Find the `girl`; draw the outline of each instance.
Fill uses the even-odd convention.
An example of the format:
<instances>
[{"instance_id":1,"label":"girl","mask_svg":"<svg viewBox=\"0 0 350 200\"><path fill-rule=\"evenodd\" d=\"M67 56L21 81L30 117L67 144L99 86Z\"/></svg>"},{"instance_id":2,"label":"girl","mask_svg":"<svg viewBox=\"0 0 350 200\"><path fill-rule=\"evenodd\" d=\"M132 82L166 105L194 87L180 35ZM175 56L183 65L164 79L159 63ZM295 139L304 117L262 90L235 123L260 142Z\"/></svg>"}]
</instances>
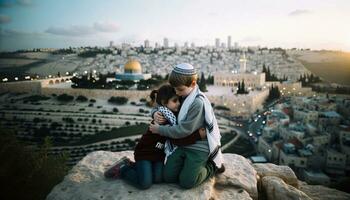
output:
<instances>
[{"instance_id":1,"label":"girl","mask_svg":"<svg viewBox=\"0 0 350 200\"><path fill-rule=\"evenodd\" d=\"M168 144L174 144L178 146L184 146L194 144L197 140L201 140L201 134L205 135L204 129L202 129L200 134L199 130L184 138L178 139L173 139L167 138L158 134L152 134L149 130L144 134L142 136L139 142L135 147L134 156L136 162L134 164L128 157L124 157L120 160L112 167L104 173L106 178L113 178L115 179L120 178L125 180L139 189L147 189L154 183L162 183L163 165L165 157L164 149L166 140L169 140ZM171 126L177 124L176 116L179 110L180 105L179 98L176 94L175 89L168 84L162 86L157 90L153 90L150 95L152 104L156 104L155 111L161 112L167 121L167 124Z\"/></svg>"}]
</instances>

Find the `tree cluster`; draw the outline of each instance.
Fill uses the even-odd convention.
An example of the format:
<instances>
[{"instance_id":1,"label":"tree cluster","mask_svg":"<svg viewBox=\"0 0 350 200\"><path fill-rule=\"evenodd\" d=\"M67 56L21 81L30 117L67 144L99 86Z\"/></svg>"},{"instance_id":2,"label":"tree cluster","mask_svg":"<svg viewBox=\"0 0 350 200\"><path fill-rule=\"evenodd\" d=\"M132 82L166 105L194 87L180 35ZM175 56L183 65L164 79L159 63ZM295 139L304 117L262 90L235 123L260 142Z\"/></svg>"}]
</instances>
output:
<instances>
[{"instance_id":1,"label":"tree cluster","mask_svg":"<svg viewBox=\"0 0 350 200\"><path fill-rule=\"evenodd\" d=\"M245 88L245 84L243 79L242 82L238 82L238 89L236 94L248 94L248 92Z\"/></svg>"},{"instance_id":2,"label":"tree cluster","mask_svg":"<svg viewBox=\"0 0 350 200\"><path fill-rule=\"evenodd\" d=\"M279 79L275 74L272 74L269 67L266 67L266 66L264 63L263 66L262 72L265 73L265 80L268 81L280 81L278 82L287 81L288 79L288 77L284 75L283 78Z\"/></svg>"},{"instance_id":3,"label":"tree cluster","mask_svg":"<svg viewBox=\"0 0 350 200\"><path fill-rule=\"evenodd\" d=\"M113 52L109 49L99 49L95 48L93 49L92 49L79 53L78 56L81 57L85 58L90 57L94 57L98 54L112 54Z\"/></svg>"},{"instance_id":4,"label":"tree cluster","mask_svg":"<svg viewBox=\"0 0 350 200\"><path fill-rule=\"evenodd\" d=\"M312 74L308 74L300 75L299 80L302 84L302 86L309 86L314 83L318 83L322 81L321 80L320 77L316 76L311 73Z\"/></svg>"},{"instance_id":5,"label":"tree cluster","mask_svg":"<svg viewBox=\"0 0 350 200\"><path fill-rule=\"evenodd\" d=\"M1 176L0 183L2 186L2 191L0 194L0 199L45 199L54 186L63 180L68 171L66 164L68 157L66 154L58 155L50 155L49 150L51 146L50 139L46 138L44 143L36 150L27 146L26 146L17 140L12 131L1 128L0 131L1 132L0 143L1 148L0 155L1 162L0 166Z\"/></svg>"},{"instance_id":6,"label":"tree cluster","mask_svg":"<svg viewBox=\"0 0 350 200\"><path fill-rule=\"evenodd\" d=\"M115 97L109 97L111 98L107 101L113 104L122 105L127 103L128 99L129 98L124 97L120 97L119 96Z\"/></svg>"},{"instance_id":7,"label":"tree cluster","mask_svg":"<svg viewBox=\"0 0 350 200\"><path fill-rule=\"evenodd\" d=\"M279 89L278 86L275 86L275 87L272 85L269 90L269 93L268 100L272 100L277 99L279 98L281 94Z\"/></svg>"},{"instance_id":8,"label":"tree cluster","mask_svg":"<svg viewBox=\"0 0 350 200\"><path fill-rule=\"evenodd\" d=\"M206 81L203 71L201 74L201 78L197 80L197 85L198 83L199 88L202 92L206 92L208 91L206 87Z\"/></svg>"}]
</instances>

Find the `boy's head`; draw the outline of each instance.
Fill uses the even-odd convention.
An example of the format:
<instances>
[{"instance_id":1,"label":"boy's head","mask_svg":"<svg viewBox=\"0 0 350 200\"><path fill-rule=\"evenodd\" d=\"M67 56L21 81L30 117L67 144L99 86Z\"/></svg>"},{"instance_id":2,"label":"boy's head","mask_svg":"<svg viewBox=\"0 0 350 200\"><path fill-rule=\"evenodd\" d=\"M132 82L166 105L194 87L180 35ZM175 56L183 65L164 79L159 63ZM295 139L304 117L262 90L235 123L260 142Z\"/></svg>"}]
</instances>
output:
<instances>
[{"instance_id":1,"label":"boy's head","mask_svg":"<svg viewBox=\"0 0 350 200\"><path fill-rule=\"evenodd\" d=\"M170 74L169 78L169 82L175 89L177 95L182 96L187 96L192 90L196 85L197 78L197 74L195 69L191 64L185 63L180 64L176 65Z\"/></svg>"}]
</instances>

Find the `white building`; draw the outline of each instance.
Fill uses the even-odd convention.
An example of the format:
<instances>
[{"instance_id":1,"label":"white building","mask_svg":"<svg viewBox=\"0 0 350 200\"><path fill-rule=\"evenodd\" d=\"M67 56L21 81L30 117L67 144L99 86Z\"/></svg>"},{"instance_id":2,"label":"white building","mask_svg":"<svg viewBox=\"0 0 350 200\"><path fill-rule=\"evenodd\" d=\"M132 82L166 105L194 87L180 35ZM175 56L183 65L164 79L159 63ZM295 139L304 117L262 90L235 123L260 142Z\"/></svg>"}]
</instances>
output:
<instances>
[{"instance_id":1,"label":"white building","mask_svg":"<svg viewBox=\"0 0 350 200\"><path fill-rule=\"evenodd\" d=\"M246 71L246 65L247 61L245 53L244 53L242 57L241 57L239 61L240 63L240 73L246 73L247 69Z\"/></svg>"},{"instance_id":2,"label":"white building","mask_svg":"<svg viewBox=\"0 0 350 200\"><path fill-rule=\"evenodd\" d=\"M239 116L248 119L257 109L261 110L263 108L263 104L267 97L268 97L269 91L268 89L262 90L258 90L252 91L247 94L237 95L235 91L232 90L232 88L219 86L211 86L207 87L208 91L206 94L210 101L216 105L222 105L230 109L229 114L233 116Z\"/></svg>"},{"instance_id":3,"label":"white building","mask_svg":"<svg viewBox=\"0 0 350 200\"><path fill-rule=\"evenodd\" d=\"M220 48L220 40L221 39L217 38L215 40L215 46L216 48Z\"/></svg>"},{"instance_id":4,"label":"white building","mask_svg":"<svg viewBox=\"0 0 350 200\"><path fill-rule=\"evenodd\" d=\"M144 46L145 48L149 48L150 47L150 43L149 40L145 40L144 42Z\"/></svg>"},{"instance_id":5,"label":"white building","mask_svg":"<svg viewBox=\"0 0 350 200\"><path fill-rule=\"evenodd\" d=\"M164 38L163 43L164 48L169 48L169 42L168 38Z\"/></svg>"},{"instance_id":6,"label":"white building","mask_svg":"<svg viewBox=\"0 0 350 200\"><path fill-rule=\"evenodd\" d=\"M228 36L227 41L227 48L229 48L230 49L232 44L231 43L231 36Z\"/></svg>"},{"instance_id":7,"label":"white building","mask_svg":"<svg viewBox=\"0 0 350 200\"><path fill-rule=\"evenodd\" d=\"M342 153L336 151L332 149L328 149L327 151L326 168L326 172L333 174L345 175L346 161L346 155Z\"/></svg>"},{"instance_id":8,"label":"white building","mask_svg":"<svg viewBox=\"0 0 350 200\"><path fill-rule=\"evenodd\" d=\"M238 86L238 82L240 82L244 81L245 87L247 90L250 86L251 88L262 87L265 83L265 73L245 73L219 72L215 72L217 73L213 73L214 77L214 85L219 86L223 86L236 87Z\"/></svg>"}]
</instances>

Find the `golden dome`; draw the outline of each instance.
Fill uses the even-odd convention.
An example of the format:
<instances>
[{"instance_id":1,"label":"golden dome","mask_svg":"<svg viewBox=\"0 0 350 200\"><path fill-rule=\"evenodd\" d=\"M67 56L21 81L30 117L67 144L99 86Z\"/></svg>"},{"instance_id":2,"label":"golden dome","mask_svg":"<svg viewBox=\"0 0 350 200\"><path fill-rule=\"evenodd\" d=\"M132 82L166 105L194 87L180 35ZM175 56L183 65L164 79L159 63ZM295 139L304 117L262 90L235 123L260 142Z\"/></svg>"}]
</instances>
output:
<instances>
[{"instance_id":1,"label":"golden dome","mask_svg":"<svg viewBox=\"0 0 350 200\"><path fill-rule=\"evenodd\" d=\"M127 73L141 73L142 71L141 64L136 60L129 60L124 66L124 72Z\"/></svg>"}]
</instances>

